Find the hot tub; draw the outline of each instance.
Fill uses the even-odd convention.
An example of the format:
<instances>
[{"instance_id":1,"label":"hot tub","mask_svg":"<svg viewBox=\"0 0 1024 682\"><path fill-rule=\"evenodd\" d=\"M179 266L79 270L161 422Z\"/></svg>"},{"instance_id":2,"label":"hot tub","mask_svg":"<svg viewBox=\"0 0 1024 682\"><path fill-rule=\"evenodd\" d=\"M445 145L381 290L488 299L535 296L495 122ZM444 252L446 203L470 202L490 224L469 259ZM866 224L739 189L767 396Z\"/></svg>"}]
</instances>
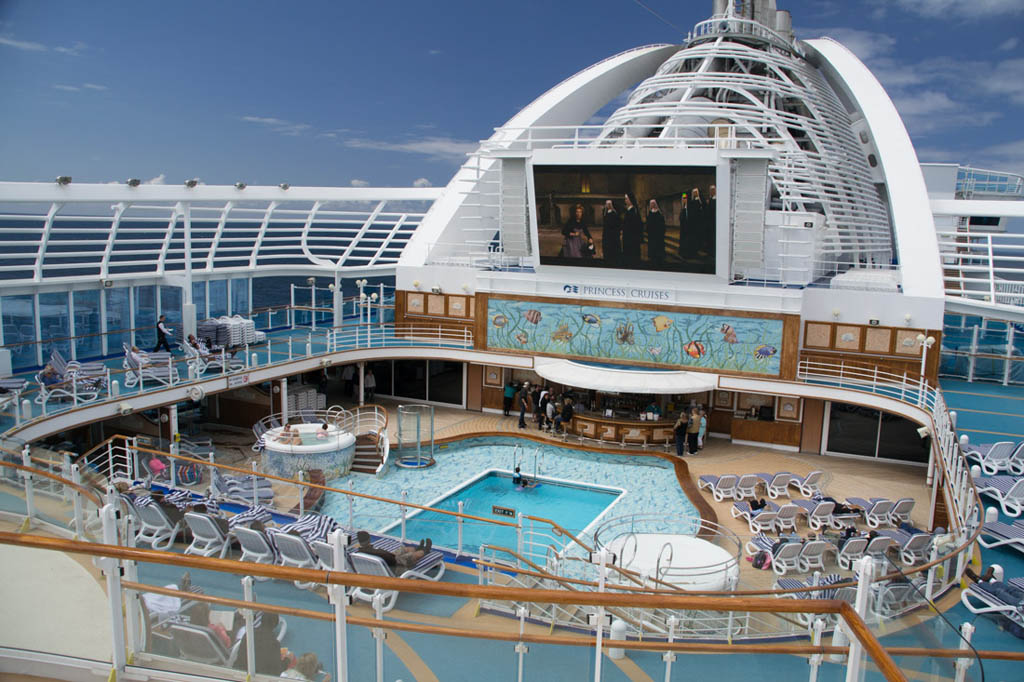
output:
<instances>
[{"instance_id":1,"label":"hot tub","mask_svg":"<svg viewBox=\"0 0 1024 682\"><path fill-rule=\"evenodd\" d=\"M355 435L329 424L325 432L321 424L299 424L292 426L291 430L298 433L302 443L285 443L280 440L283 426L268 430L265 434L265 443L262 458L263 472L287 478L294 478L299 471L322 470L327 480L345 475L350 470L355 450Z\"/></svg>"}]
</instances>

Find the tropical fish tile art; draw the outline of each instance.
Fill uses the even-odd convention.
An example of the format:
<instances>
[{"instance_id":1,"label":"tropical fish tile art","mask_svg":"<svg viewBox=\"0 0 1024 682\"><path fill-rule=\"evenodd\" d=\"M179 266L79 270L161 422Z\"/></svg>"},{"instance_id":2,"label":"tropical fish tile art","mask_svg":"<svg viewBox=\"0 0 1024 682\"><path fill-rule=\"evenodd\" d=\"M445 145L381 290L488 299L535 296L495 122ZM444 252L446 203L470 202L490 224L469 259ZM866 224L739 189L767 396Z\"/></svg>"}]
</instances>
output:
<instances>
[{"instance_id":1,"label":"tropical fish tile art","mask_svg":"<svg viewBox=\"0 0 1024 682\"><path fill-rule=\"evenodd\" d=\"M684 369L689 367L715 371L730 371L766 375L780 374L783 320L773 319L656 311L630 308L551 303L491 298L488 302L487 347L491 349L623 362L651 363Z\"/></svg>"}]
</instances>

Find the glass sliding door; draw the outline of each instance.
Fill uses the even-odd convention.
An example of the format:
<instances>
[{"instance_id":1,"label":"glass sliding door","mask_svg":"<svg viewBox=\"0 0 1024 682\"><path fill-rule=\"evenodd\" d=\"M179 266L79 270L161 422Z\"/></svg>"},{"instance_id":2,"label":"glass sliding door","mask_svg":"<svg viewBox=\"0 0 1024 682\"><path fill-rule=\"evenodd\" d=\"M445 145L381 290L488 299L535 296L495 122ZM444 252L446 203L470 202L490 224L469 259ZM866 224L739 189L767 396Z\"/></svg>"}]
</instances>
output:
<instances>
[{"instance_id":1,"label":"glass sliding door","mask_svg":"<svg viewBox=\"0 0 1024 682\"><path fill-rule=\"evenodd\" d=\"M838 402L830 402L826 451L831 454L853 455L905 462L927 463L929 454L929 444L928 439L922 440L918 433L919 425L900 416L861 406Z\"/></svg>"}]
</instances>

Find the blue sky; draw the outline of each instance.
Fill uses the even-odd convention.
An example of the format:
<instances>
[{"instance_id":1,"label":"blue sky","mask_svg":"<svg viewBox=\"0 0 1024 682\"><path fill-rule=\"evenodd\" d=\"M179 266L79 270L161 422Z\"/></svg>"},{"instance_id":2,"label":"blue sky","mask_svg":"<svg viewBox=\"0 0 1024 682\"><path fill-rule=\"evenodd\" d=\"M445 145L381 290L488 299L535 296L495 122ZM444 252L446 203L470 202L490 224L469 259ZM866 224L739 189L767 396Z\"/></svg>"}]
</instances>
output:
<instances>
[{"instance_id":1,"label":"blue sky","mask_svg":"<svg viewBox=\"0 0 1024 682\"><path fill-rule=\"evenodd\" d=\"M469 149L545 90L584 67L620 51L648 43L682 41L682 36L633 0L378 2L123 2L72 2L0 0L0 124L0 180L49 180L61 173L80 181L104 182L134 177L177 183L194 176L211 183L401 186L446 183ZM791 10L800 37L833 36L848 45L872 68L898 104L923 161L958 161L1024 173L1024 0L779 0L779 8ZM710 14L711 0L644 0L645 5L685 32Z\"/></svg>"}]
</instances>

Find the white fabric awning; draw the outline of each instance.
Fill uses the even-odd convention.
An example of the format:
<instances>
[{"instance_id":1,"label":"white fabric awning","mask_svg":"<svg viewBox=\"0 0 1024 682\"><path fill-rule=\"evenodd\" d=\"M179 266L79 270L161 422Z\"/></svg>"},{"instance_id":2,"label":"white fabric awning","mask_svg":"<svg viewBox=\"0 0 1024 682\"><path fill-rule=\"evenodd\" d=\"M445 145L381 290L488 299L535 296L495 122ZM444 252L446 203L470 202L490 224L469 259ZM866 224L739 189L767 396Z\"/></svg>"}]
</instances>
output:
<instances>
[{"instance_id":1,"label":"white fabric awning","mask_svg":"<svg viewBox=\"0 0 1024 682\"><path fill-rule=\"evenodd\" d=\"M556 358L536 357L533 368L544 379L568 386L609 392L651 394L684 394L701 392L717 388L717 374L632 367L628 368L594 363L586 363Z\"/></svg>"}]
</instances>

